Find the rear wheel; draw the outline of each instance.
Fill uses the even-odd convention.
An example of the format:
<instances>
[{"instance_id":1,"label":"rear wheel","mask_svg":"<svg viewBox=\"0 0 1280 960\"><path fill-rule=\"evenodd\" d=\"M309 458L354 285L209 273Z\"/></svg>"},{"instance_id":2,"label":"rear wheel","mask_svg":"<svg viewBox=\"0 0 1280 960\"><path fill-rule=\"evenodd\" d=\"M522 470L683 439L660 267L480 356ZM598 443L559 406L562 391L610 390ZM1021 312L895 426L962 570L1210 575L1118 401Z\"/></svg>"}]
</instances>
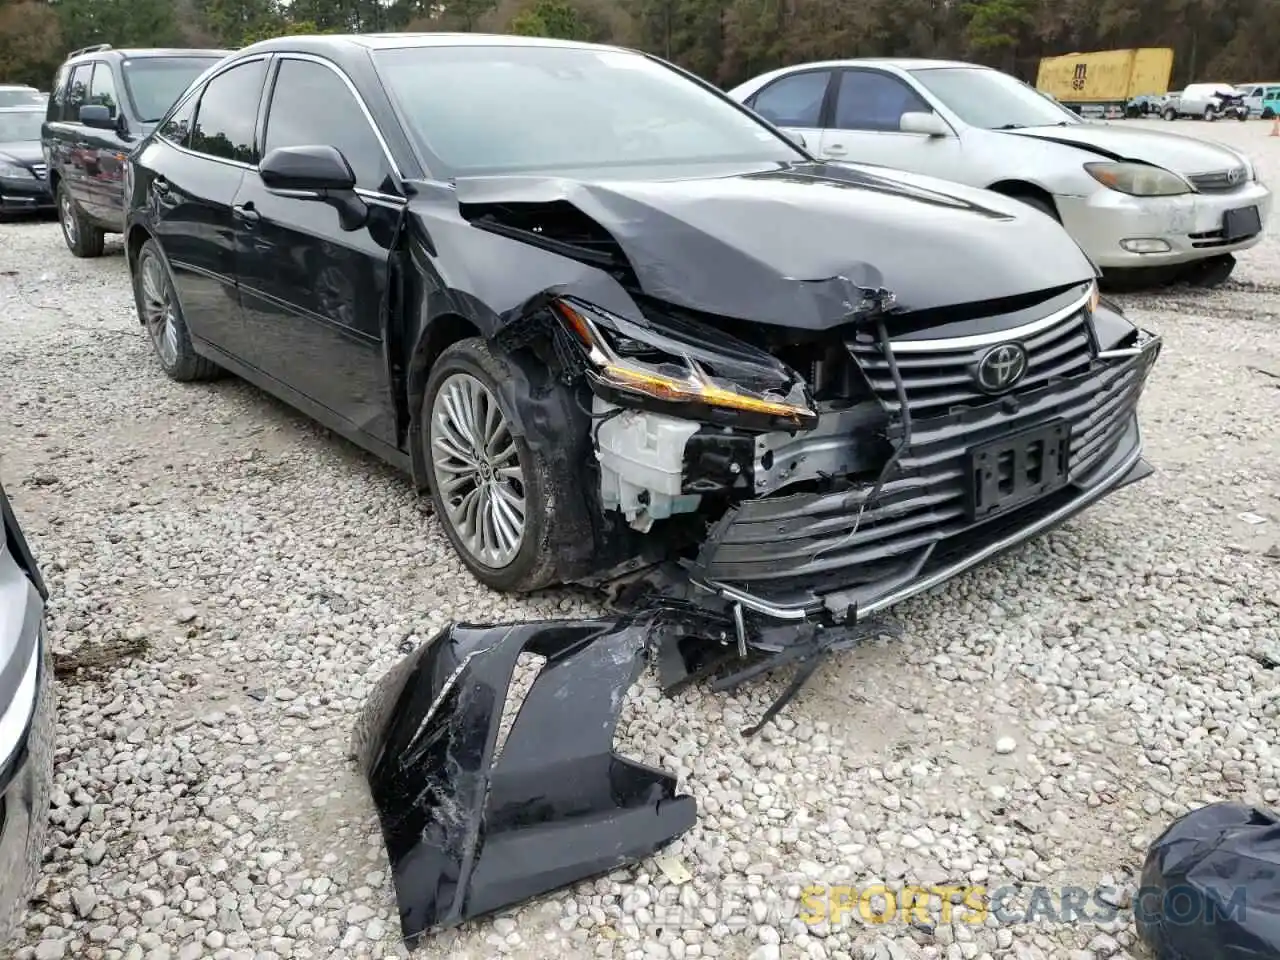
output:
<instances>
[{"instance_id":1,"label":"rear wheel","mask_svg":"<svg viewBox=\"0 0 1280 960\"><path fill-rule=\"evenodd\" d=\"M1162 114L1164 119L1167 121L1173 121L1177 119L1177 112L1175 108L1171 107L1167 107Z\"/></svg>"},{"instance_id":2,"label":"rear wheel","mask_svg":"<svg viewBox=\"0 0 1280 960\"><path fill-rule=\"evenodd\" d=\"M214 379L223 372L217 365L194 351L181 307L178 301L168 266L154 239L149 239L142 246L135 261L133 284L138 315L149 335L156 355L165 373L172 379L182 382Z\"/></svg>"},{"instance_id":3,"label":"rear wheel","mask_svg":"<svg viewBox=\"0 0 1280 960\"><path fill-rule=\"evenodd\" d=\"M81 258L92 258L102 256L104 248L105 236L104 231L92 224L84 215L71 195L64 181L59 181L57 188L57 205L60 224L67 247L74 256Z\"/></svg>"},{"instance_id":4,"label":"rear wheel","mask_svg":"<svg viewBox=\"0 0 1280 960\"><path fill-rule=\"evenodd\" d=\"M1262 110L1261 117L1262 119L1267 120L1273 119L1274 115L1275 115L1273 110L1271 107L1267 107Z\"/></svg>"}]
</instances>

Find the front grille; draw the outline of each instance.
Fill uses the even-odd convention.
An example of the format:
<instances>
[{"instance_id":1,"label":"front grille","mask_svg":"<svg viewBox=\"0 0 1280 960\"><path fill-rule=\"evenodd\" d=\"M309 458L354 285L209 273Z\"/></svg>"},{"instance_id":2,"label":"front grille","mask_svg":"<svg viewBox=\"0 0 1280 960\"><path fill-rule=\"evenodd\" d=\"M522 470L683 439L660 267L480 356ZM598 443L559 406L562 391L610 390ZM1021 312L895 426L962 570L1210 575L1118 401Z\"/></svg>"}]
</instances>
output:
<instances>
[{"instance_id":1,"label":"front grille","mask_svg":"<svg viewBox=\"0 0 1280 960\"><path fill-rule=\"evenodd\" d=\"M36 177L42 180L46 179L47 173L47 165L43 163L39 163L37 164L33 164L30 168Z\"/></svg>"},{"instance_id":2,"label":"front grille","mask_svg":"<svg viewBox=\"0 0 1280 960\"><path fill-rule=\"evenodd\" d=\"M990 403L993 397L978 388L973 372L984 353L1002 340L978 347L930 350L926 352L903 352L896 349L894 354L913 418L944 414L952 408ZM1016 395L1034 390L1087 369L1092 360L1093 352L1086 311L1081 308L1064 317L1061 321L1028 337L1019 338L1013 330L1008 340L1020 342L1029 354L1027 371L1012 393ZM888 411L897 411L900 405L888 362L871 333L862 332L848 345L871 388Z\"/></svg>"},{"instance_id":3,"label":"front grille","mask_svg":"<svg viewBox=\"0 0 1280 960\"><path fill-rule=\"evenodd\" d=\"M1257 234L1241 237L1231 240L1226 239L1223 229L1219 228L1215 230L1188 234L1192 247L1198 249L1205 249L1230 245L1249 239Z\"/></svg>"},{"instance_id":4,"label":"front grille","mask_svg":"<svg viewBox=\"0 0 1280 960\"><path fill-rule=\"evenodd\" d=\"M969 489L965 457L971 447L1062 417L1070 426L1068 473L1071 483L1078 483L1111 454L1134 416L1142 389L1158 351L1158 343L1136 358L1114 362L1020 398L1020 409L1011 415L998 402L915 423L911 447L901 459L899 472L885 484L877 503L863 512L855 533L851 534L867 488L825 493L804 493L746 501L731 509L717 526L697 561L702 577L741 587L756 595L783 603L809 592L824 592L890 581L920 564L931 545L976 528L966 512Z\"/></svg>"},{"instance_id":5,"label":"front grille","mask_svg":"<svg viewBox=\"0 0 1280 960\"><path fill-rule=\"evenodd\" d=\"M1203 193L1217 193L1234 191L1244 186L1247 182L1245 169L1243 166L1225 170L1190 176L1188 180L1197 191Z\"/></svg>"}]
</instances>

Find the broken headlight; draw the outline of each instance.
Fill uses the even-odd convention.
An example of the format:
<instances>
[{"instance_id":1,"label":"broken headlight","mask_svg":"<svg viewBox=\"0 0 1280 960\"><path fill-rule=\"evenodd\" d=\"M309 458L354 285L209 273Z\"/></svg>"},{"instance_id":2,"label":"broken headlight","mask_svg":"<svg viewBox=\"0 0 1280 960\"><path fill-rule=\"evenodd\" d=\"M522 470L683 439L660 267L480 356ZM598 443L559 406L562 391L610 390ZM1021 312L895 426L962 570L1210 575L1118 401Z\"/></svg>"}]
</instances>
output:
<instances>
[{"instance_id":1,"label":"broken headlight","mask_svg":"<svg viewBox=\"0 0 1280 960\"><path fill-rule=\"evenodd\" d=\"M575 299L556 299L554 309L563 326L586 354L589 381L594 391L608 401L650 407L684 418L766 431L780 429L811 429L818 422L808 386L795 371L768 353L712 328L684 319L664 317L662 323L636 323Z\"/></svg>"}]
</instances>

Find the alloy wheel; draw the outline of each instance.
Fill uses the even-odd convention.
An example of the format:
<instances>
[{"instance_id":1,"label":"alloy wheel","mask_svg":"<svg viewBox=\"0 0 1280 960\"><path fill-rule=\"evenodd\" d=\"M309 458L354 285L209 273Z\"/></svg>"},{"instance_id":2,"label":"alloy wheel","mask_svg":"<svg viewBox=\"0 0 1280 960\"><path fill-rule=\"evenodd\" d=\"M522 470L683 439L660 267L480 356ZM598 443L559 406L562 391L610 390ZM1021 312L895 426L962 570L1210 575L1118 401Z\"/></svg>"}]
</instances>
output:
<instances>
[{"instance_id":1,"label":"alloy wheel","mask_svg":"<svg viewBox=\"0 0 1280 960\"><path fill-rule=\"evenodd\" d=\"M482 382L470 373L456 372L444 379L433 400L429 433L434 480L450 526L475 561L496 569L508 566L519 552L526 532L525 475L515 440L496 398Z\"/></svg>"},{"instance_id":2,"label":"alloy wheel","mask_svg":"<svg viewBox=\"0 0 1280 960\"><path fill-rule=\"evenodd\" d=\"M74 248L78 240L78 224L70 196L63 189L59 201L59 216L65 239L70 247Z\"/></svg>"},{"instance_id":3,"label":"alloy wheel","mask_svg":"<svg viewBox=\"0 0 1280 960\"><path fill-rule=\"evenodd\" d=\"M174 298L163 266L157 257L147 252L143 257L139 267L141 282L141 306L144 323L160 358L166 367L172 367L178 360L178 334Z\"/></svg>"}]
</instances>

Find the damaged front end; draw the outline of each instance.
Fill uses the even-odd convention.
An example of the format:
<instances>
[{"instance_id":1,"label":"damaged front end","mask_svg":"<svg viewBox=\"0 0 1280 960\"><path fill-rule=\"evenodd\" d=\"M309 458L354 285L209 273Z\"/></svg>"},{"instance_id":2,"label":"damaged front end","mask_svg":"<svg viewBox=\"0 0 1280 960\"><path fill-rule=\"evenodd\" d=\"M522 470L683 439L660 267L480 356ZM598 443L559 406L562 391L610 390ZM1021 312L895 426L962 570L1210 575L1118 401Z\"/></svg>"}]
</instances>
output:
<instances>
[{"instance_id":1,"label":"damaged front end","mask_svg":"<svg viewBox=\"0 0 1280 960\"><path fill-rule=\"evenodd\" d=\"M1062 522L1103 496L1146 475L1136 408L1161 343L1100 298L1089 264L1059 228L1038 218L969 200L896 196L887 183L827 182L834 174L809 171L672 185L465 184L459 187L463 219L476 228L597 268L593 283L574 281L547 288L502 313L491 340L508 354L531 351L587 425L590 453L558 487L582 491L597 515L592 567L568 579L607 588L621 607L695 608L714 621L711 647L744 658L753 651L794 663L864 636L876 614ZM781 238L744 230L747 212L792 210L782 202L801 200L809 232ZM709 661L686 636L662 661L665 688L705 673ZM834 238L861 217L871 216L894 254L873 265L865 233L848 255ZM903 265L913 237L940 260L943 278L927 283ZM936 230L896 213L928 205ZM1026 271L1015 270L1015 242L1028 244Z\"/></svg>"},{"instance_id":2,"label":"damaged front end","mask_svg":"<svg viewBox=\"0 0 1280 960\"><path fill-rule=\"evenodd\" d=\"M649 632L644 622L600 620L483 627L451 626L403 660L380 681L368 701L353 740L352 753L370 785L390 859L405 939L413 943L429 930L447 928L523 900L623 866L660 849L693 826L697 809L692 797L677 794L674 777L613 753L614 732L625 695L645 664ZM502 741L504 706L512 702L510 687L522 653L544 659Z\"/></svg>"}]
</instances>

